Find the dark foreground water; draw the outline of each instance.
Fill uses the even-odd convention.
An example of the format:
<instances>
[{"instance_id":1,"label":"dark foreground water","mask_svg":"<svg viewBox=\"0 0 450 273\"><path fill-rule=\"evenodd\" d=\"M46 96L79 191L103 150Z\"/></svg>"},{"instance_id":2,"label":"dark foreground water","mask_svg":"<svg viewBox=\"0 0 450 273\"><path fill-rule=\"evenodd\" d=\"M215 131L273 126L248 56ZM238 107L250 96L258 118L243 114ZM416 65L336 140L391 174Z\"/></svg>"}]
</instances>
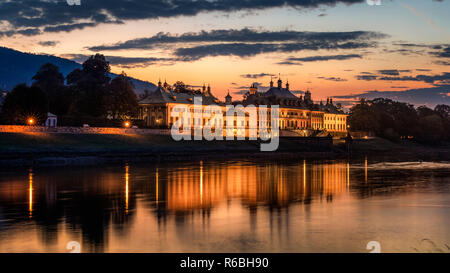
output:
<instances>
[{"instance_id":1,"label":"dark foreground water","mask_svg":"<svg viewBox=\"0 0 450 273\"><path fill-rule=\"evenodd\" d=\"M450 252L450 163L424 162L381 163L368 161L362 162L331 161L327 162L298 161L285 163L237 161L231 162L199 162L156 165L135 164L114 166L46 168L0 170L0 252L68 252L67 244L72 241L79 242L82 252L370 252L365 248L370 240L379 242L382 252Z\"/></svg>"}]
</instances>

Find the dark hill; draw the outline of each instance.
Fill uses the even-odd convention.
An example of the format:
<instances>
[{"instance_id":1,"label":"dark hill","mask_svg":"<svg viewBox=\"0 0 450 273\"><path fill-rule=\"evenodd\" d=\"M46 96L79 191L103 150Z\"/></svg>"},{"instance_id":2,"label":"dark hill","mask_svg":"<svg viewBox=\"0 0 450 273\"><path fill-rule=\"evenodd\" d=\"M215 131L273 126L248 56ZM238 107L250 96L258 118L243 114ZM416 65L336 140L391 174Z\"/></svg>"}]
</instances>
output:
<instances>
[{"instance_id":1,"label":"dark hill","mask_svg":"<svg viewBox=\"0 0 450 273\"><path fill-rule=\"evenodd\" d=\"M41 66L46 63L52 63L58 66L60 70L65 76L75 69L81 67L80 64L71 60L50 55L26 53L11 49L10 48L0 47L0 90L5 90L9 91L15 86L20 83L32 84L32 78ZM132 78L130 78L135 88L135 92L138 94L142 94L145 89L152 91L157 87L152 83ZM116 75L112 73L111 77L115 77Z\"/></svg>"}]
</instances>

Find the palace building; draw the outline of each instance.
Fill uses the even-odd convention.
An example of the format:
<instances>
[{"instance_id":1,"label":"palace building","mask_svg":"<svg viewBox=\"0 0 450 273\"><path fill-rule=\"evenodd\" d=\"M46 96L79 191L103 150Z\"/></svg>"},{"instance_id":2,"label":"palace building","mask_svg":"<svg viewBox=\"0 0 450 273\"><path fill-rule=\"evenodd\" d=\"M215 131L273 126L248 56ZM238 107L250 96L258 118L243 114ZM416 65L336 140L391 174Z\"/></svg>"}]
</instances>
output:
<instances>
[{"instance_id":1,"label":"palace building","mask_svg":"<svg viewBox=\"0 0 450 273\"><path fill-rule=\"evenodd\" d=\"M282 88L282 81L279 77L276 87L271 79L269 90L260 93L256 85L252 84L242 100L240 101L233 100L229 92L225 98L225 102L221 101L212 94L210 86L203 86L202 90L175 91L166 83L162 84L159 81L157 89L142 96L139 102L139 119L144 120L146 127L170 128L178 118L172 117L171 112L176 105L183 104L193 113L194 99L201 96L203 108L209 105L214 105L219 107L225 116L227 105L258 106L267 106L269 110L267 116L270 118L270 107L274 105L279 105L279 126L280 130L288 130L302 136L344 135L347 131L347 115L344 113L339 105L335 105L332 98L328 98L326 104L321 103L314 103L309 90L302 95L296 96L290 91L288 82ZM209 122L208 118L196 119L193 118L187 122L193 126L203 126ZM248 119L248 115L246 115L246 119L239 125L235 119L234 124L239 130L248 129L250 125ZM225 118L218 121L226 128L226 123ZM266 121L270 129L270 120ZM257 124L260 124L259 119Z\"/></svg>"}]
</instances>

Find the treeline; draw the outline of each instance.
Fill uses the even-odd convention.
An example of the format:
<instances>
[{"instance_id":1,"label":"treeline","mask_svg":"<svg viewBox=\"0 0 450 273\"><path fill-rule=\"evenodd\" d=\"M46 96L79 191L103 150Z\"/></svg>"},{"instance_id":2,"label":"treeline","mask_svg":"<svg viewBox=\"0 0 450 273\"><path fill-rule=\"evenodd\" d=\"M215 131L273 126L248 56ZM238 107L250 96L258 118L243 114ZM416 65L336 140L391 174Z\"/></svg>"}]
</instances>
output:
<instances>
[{"instance_id":1,"label":"treeline","mask_svg":"<svg viewBox=\"0 0 450 273\"><path fill-rule=\"evenodd\" d=\"M113 79L109 78L110 66L103 55L97 53L84 62L81 69L77 68L65 78L56 65L49 63L43 65L32 78L33 82L31 86L24 84L17 85L5 98L2 106L1 117L2 122L8 124L25 124L27 119L31 117L36 120L36 124L42 124L46 119L48 112L55 114L62 120L70 120L76 123L83 123L83 120L123 120L135 117L138 109L138 102L132 84L124 73Z\"/></svg>"},{"instance_id":2,"label":"treeline","mask_svg":"<svg viewBox=\"0 0 450 273\"><path fill-rule=\"evenodd\" d=\"M446 105L438 105L433 109L423 106L415 108L413 105L382 98L378 98L373 100L367 100L363 99L351 108L349 118L350 127L352 131L366 131L375 133L377 136L393 140L398 140L407 138L414 139L423 142L450 141L450 106Z\"/></svg>"}]
</instances>

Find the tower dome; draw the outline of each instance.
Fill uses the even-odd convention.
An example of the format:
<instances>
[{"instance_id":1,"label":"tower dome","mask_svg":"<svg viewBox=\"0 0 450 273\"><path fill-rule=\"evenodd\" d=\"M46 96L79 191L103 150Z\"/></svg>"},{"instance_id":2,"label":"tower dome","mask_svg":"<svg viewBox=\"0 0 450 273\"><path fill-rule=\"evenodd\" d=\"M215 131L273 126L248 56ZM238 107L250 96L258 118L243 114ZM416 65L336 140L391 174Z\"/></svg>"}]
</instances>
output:
<instances>
[{"instance_id":1,"label":"tower dome","mask_svg":"<svg viewBox=\"0 0 450 273\"><path fill-rule=\"evenodd\" d=\"M229 92L229 91L228 89L228 93L226 97L225 96L225 101L227 105L231 105L232 103L232 97Z\"/></svg>"},{"instance_id":2,"label":"tower dome","mask_svg":"<svg viewBox=\"0 0 450 273\"><path fill-rule=\"evenodd\" d=\"M256 94L257 90L257 87L255 83L251 83L253 84L251 85L249 91L250 95L252 95Z\"/></svg>"}]
</instances>

